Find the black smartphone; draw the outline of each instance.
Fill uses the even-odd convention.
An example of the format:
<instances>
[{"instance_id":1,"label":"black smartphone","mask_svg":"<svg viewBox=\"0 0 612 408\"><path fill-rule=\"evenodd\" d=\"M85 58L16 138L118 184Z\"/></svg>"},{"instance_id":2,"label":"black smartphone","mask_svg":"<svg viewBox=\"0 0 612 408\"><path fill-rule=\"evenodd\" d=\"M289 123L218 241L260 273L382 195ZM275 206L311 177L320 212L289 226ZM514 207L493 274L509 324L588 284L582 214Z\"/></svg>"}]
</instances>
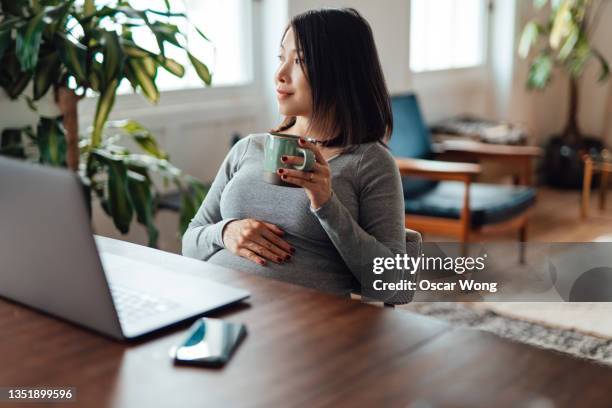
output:
<instances>
[{"instance_id":1,"label":"black smartphone","mask_svg":"<svg viewBox=\"0 0 612 408\"><path fill-rule=\"evenodd\" d=\"M201 318L196 321L191 327L185 340L178 346L171 349L170 354L174 359L175 364L184 364L217 367L222 366L230 359L233 352L247 334L245 324L228 322L219 319Z\"/></svg>"}]
</instances>

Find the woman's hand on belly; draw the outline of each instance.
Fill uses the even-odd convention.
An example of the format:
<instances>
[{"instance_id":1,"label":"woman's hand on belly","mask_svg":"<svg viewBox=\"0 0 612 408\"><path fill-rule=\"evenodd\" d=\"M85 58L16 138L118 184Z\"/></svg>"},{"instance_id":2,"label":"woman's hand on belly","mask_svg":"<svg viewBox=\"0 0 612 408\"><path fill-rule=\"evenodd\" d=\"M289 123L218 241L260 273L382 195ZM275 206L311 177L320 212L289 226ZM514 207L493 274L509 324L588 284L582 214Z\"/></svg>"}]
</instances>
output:
<instances>
[{"instance_id":1,"label":"woman's hand on belly","mask_svg":"<svg viewBox=\"0 0 612 408\"><path fill-rule=\"evenodd\" d=\"M232 253L250 260L261 265L265 265L267 260L280 264L290 259L291 255L295 250L292 246L280 237L285 233L276 225L252 219L242 219L233 221L227 224L223 231L223 241L226 248Z\"/></svg>"}]
</instances>

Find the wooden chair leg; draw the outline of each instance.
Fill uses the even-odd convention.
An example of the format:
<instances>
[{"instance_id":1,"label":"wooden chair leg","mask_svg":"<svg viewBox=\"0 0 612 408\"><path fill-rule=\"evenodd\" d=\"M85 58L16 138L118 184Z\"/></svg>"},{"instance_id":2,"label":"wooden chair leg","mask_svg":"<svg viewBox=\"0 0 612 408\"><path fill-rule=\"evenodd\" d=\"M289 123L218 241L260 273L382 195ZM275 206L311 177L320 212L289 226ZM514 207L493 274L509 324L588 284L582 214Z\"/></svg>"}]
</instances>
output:
<instances>
[{"instance_id":1,"label":"wooden chair leg","mask_svg":"<svg viewBox=\"0 0 612 408\"><path fill-rule=\"evenodd\" d=\"M469 235L471 226L471 222L470 199L470 188L471 180L466 178L465 183L465 187L464 198L461 216L461 237L460 237L462 245L461 250L461 256L465 257L468 255L469 243Z\"/></svg>"},{"instance_id":2,"label":"wooden chair leg","mask_svg":"<svg viewBox=\"0 0 612 408\"><path fill-rule=\"evenodd\" d=\"M608 172L604 170L601 173L600 185L599 206L600 211L605 211L608 180Z\"/></svg>"},{"instance_id":3,"label":"wooden chair leg","mask_svg":"<svg viewBox=\"0 0 612 408\"><path fill-rule=\"evenodd\" d=\"M592 159L589 157L585 157L583 185L582 195L581 212L581 217L584 221L588 216L589 204L589 200L591 185L593 166Z\"/></svg>"},{"instance_id":4,"label":"wooden chair leg","mask_svg":"<svg viewBox=\"0 0 612 408\"><path fill-rule=\"evenodd\" d=\"M519 263L522 265L526 264L525 263L525 244L527 241L527 223L525 223L519 230Z\"/></svg>"}]
</instances>

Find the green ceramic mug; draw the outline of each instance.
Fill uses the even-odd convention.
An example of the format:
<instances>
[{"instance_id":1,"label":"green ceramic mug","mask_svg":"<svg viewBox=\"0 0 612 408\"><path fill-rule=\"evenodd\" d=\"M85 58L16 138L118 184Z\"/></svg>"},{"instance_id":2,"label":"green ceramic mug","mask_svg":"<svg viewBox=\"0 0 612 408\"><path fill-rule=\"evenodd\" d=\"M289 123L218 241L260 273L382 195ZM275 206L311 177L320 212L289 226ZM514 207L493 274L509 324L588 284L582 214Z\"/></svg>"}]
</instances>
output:
<instances>
[{"instance_id":1,"label":"green ceramic mug","mask_svg":"<svg viewBox=\"0 0 612 408\"><path fill-rule=\"evenodd\" d=\"M278 133L269 133L266 138L264 150L264 163L263 167L264 173L263 179L268 183L283 186L296 187L300 186L284 182L277 173L278 168L291 168L303 171L310 171L314 168L315 160L315 155L311 150L299 147L298 143L300 136ZM304 160L302 165L298 165L286 164L281 161L281 156L302 156Z\"/></svg>"}]
</instances>

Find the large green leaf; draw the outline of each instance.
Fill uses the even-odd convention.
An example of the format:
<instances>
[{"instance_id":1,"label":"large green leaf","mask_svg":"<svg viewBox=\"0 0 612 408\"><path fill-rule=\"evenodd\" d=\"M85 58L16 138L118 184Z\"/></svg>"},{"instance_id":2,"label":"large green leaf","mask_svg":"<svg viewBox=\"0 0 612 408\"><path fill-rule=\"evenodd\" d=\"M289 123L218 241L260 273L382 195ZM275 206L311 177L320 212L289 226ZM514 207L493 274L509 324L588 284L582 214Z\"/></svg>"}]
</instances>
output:
<instances>
[{"instance_id":1,"label":"large green leaf","mask_svg":"<svg viewBox=\"0 0 612 408\"><path fill-rule=\"evenodd\" d=\"M82 44L73 42L67 38L64 34L58 32L56 35L56 43L63 63L68 69L68 73L75 77L78 82L83 83L87 82L87 67L86 63L87 55L87 48Z\"/></svg>"},{"instance_id":2,"label":"large green leaf","mask_svg":"<svg viewBox=\"0 0 612 408\"><path fill-rule=\"evenodd\" d=\"M48 34L52 35L65 24L65 19L68 15L71 7L75 0L63 0L61 4L55 7L46 7L44 13L45 15L43 19L47 25Z\"/></svg>"},{"instance_id":3,"label":"large green leaf","mask_svg":"<svg viewBox=\"0 0 612 408\"><path fill-rule=\"evenodd\" d=\"M129 197L135 210L138 222L147 228L148 242L148 246L155 247L157 246L158 231L154 224L154 202L153 195L151 191L151 181L146 177L141 174L132 171L128 171L127 176Z\"/></svg>"},{"instance_id":4,"label":"large green leaf","mask_svg":"<svg viewBox=\"0 0 612 408\"><path fill-rule=\"evenodd\" d=\"M527 84L529 88L536 89L543 89L547 85L551 78L553 65L552 59L550 55L546 53L542 53L533 61L530 67L528 75L528 80Z\"/></svg>"},{"instance_id":5,"label":"large green leaf","mask_svg":"<svg viewBox=\"0 0 612 408\"><path fill-rule=\"evenodd\" d=\"M56 166L66 166L66 156L67 146L64 131L59 118L49 118L41 117L37 128L38 146L40 153L40 162Z\"/></svg>"},{"instance_id":6,"label":"large green leaf","mask_svg":"<svg viewBox=\"0 0 612 408\"><path fill-rule=\"evenodd\" d=\"M102 86L109 83L114 79L120 79L119 76L123 68L124 58L124 54L120 44L117 32L101 30L100 37L100 45L103 49L103 74L104 74Z\"/></svg>"},{"instance_id":7,"label":"large green leaf","mask_svg":"<svg viewBox=\"0 0 612 408\"><path fill-rule=\"evenodd\" d=\"M141 58L147 57L151 55L151 53L135 44L132 40L122 37L121 36L120 41L124 51L126 55L130 57Z\"/></svg>"},{"instance_id":8,"label":"large green leaf","mask_svg":"<svg viewBox=\"0 0 612 408\"><path fill-rule=\"evenodd\" d=\"M17 29L16 44L16 54L23 71L31 71L35 68L38 61L38 56L44 24L43 18L45 13L43 11L32 18L29 23Z\"/></svg>"},{"instance_id":9,"label":"large green leaf","mask_svg":"<svg viewBox=\"0 0 612 408\"><path fill-rule=\"evenodd\" d=\"M97 147L101 144L103 128L114 104L116 94L116 90L118 86L118 79L113 79L102 92L98 100L93 123L92 140L92 146Z\"/></svg>"},{"instance_id":10,"label":"large green leaf","mask_svg":"<svg viewBox=\"0 0 612 408\"><path fill-rule=\"evenodd\" d=\"M14 52L8 50L2 60L2 64L0 64L0 87L1 85L12 100L16 99L21 94L28 84L32 76L31 72L25 72L21 71L20 64Z\"/></svg>"},{"instance_id":11,"label":"large green leaf","mask_svg":"<svg viewBox=\"0 0 612 408\"><path fill-rule=\"evenodd\" d=\"M132 72L142 91L146 98L153 103L157 103L159 99L159 92L156 85L154 81L154 76L149 75L149 72L147 72L147 64L143 62L143 59L138 59L130 58L129 62Z\"/></svg>"},{"instance_id":12,"label":"large green leaf","mask_svg":"<svg viewBox=\"0 0 612 408\"><path fill-rule=\"evenodd\" d=\"M207 66L191 54L192 53L187 52L189 59L191 63L195 69L198 75L206 85L210 85L212 81L212 76Z\"/></svg>"},{"instance_id":13,"label":"large green leaf","mask_svg":"<svg viewBox=\"0 0 612 408\"><path fill-rule=\"evenodd\" d=\"M115 226L121 233L126 234L129 230L130 224L133 217L133 208L130 200L128 191L127 168L121 157L116 157L106 151L99 149L92 150L92 156L107 168L108 172L107 185L108 196L106 200L107 209L113 220Z\"/></svg>"},{"instance_id":14,"label":"large green leaf","mask_svg":"<svg viewBox=\"0 0 612 408\"><path fill-rule=\"evenodd\" d=\"M61 62L58 53L53 52L41 58L39 64L37 64L34 76L34 100L37 100L46 94L52 84L59 76Z\"/></svg>"},{"instance_id":15,"label":"large green leaf","mask_svg":"<svg viewBox=\"0 0 612 408\"><path fill-rule=\"evenodd\" d=\"M185 70L184 66L180 64L176 61L174 59L168 58L162 56L158 56L157 59L158 63L167 71L176 76L181 78L184 76Z\"/></svg>"},{"instance_id":16,"label":"large green leaf","mask_svg":"<svg viewBox=\"0 0 612 408\"><path fill-rule=\"evenodd\" d=\"M572 26L569 32L567 37L558 53L559 60L563 61L567 59L573 51L579 39L580 31L578 27Z\"/></svg>"},{"instance_id":17,"label":"large green leaf","mask_svg":"<svg viewBox=\"0 0 612 408\"><path fill-rule=\"evenodd\" d=\"M155 138L150 131L137 122L135 121L129 120L114 123L115 126L121 129L133 138L136 143L146 152L155 157L161 159L168 159L167 153L160 149Z\"/></svg>"},{"instance_id":18,"label":"large green leaf","mask_svg":"<svg viewBox=\"0 0 612 408\"><path fill-rule=\"evenodd\" d=\"M573 0L562 0L558 9L553 13L553 22L549 39L550 47L556 51L560 46L562 41L568 37L574 24L572 13L572 6Z\"/></svg>"},{"instance_id":19,"label":"large green leaf","mask_svg":"<svg viewBox=\"0 0 612 408\"><path fill-rule=\"evenodd\" d=\"M149 28L155 36L160 47L160 51L163 50L163 42L168 42L178 47L182 47L177 38L177 36L180 32L179 28L173 24L157 21L149 24ZM162 51L162 55L164 54Z\"/></svg>"}]
</instances>

